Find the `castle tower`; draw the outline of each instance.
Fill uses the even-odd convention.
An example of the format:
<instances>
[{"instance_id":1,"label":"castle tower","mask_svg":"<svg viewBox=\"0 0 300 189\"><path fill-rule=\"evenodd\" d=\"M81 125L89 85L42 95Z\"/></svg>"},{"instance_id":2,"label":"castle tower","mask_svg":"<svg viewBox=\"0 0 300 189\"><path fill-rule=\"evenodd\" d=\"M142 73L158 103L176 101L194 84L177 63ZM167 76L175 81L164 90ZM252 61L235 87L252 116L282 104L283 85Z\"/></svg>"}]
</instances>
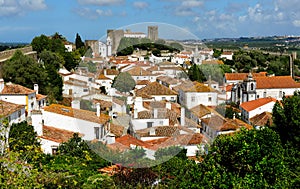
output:
<instances>
[{"instance_id":1,"label":"castle tower","mask_svg":"<svg viewBox=\"0 0 300 189\"><path fill-rule=\"evenodd\" d=\"M152 41L156 41L158 38L158 26L148 26L148 38Z\"/></svg>"}]
</instances>

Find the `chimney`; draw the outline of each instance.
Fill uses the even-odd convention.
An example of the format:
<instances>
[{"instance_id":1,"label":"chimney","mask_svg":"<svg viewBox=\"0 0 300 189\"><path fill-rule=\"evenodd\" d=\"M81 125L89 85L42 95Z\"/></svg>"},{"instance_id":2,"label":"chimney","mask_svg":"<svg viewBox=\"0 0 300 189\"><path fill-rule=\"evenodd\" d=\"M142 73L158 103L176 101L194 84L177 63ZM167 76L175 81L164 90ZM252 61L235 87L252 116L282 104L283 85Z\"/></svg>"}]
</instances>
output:
<instances>
[{"instance_id":1,"label":"chimney","mask_svg":"<svg viewBox=\"0 0 300 189\"><path fill-rule=\"evenodd\" d=\"M34 129L34 130L37 134L37 136L42 136L43 134L43 127L42 112L40 111L32 111L31 117L32 121L32 125Z\"/></svg>"},{"instance_id":2,"label":"chimney","mask_svg":"<svg viewBox=\"0 0 300 189\"><path fill-rule=\"evenodd\" d=\"M38 93L39 88L38 84L34 84L34 89L36 92L37 95Z\"/></svg>"},{"instance_id":3,"label":"chimney","mask_svg":"<svg viewBox=\"0 0 300 189\"><path fill-rule=\"evenodd\" d=\"M71 103L71 107L75 109L80 109L80 101L78 100L73 99Z\"/></svg>"},{"instance_id":4,"label":"chimney","mask_svg":"<svg viewBox=\"0 0 300 189\"><path fill-rule=\"evenodd\" d=\"M100 117L100 111L101 111L100 107L100 103L97 103L96 106L97 112L96 113L97 117Z\"/></svg>"},{"instance_id":5,"label":"chimney","mask_svg":"<svg viewBox=\"0 0 300 189\"><path fill-rule=\"evenodd\" d=\"M155 108L153 110L153 118L158 118L158 110L159 109Z\"/></svg>"},{"instance_id":6,"label":"chimney","mask_svg":"<svg viewBox=\"0 0 300 189\"><path fill-rule=\"evenodd\" d=\"M155 136L156 135L155 128L153 128L151 127L149 131L149 135L151 136Z\"/></svg>"},{"instance_id":7,"label":"chimney","mask_svg":"<svg viewBox=\"0 0 300 189\"><path fill-rule=\"evenodd\" d=\"M185 126L185 108L183 107L181 107L181 113L180 120L180 124L181 126Z\"/></svg>"},{"instance_id":8,"label":"chimney","mask_svg":"<svg viewBox=\"0 0 300 189\"><path fill-rule=\"evenodd\" d=\"M107 75L107 71L105 67L104 69L104 75L106 76Z\"/></svg>"},{"instance_id":9,"label":"chimney","mask_svg":"<svg viewBox=\"0 0 300 189\"><path fill-rule=\"evenodd\" d=\"M106 136L106 140L107 144L114 144L115 142L115 135L111 133L108 133Z\"/></svg>"},{"instance_id":10,"label":"chimney","mask_svg":"<svg viewBox=\"0 0 300 189\"><path fill-rule=\"evenodd\" d=\"M235 120L236 116L235 118L236 114L237 113L233 113L233 120Z\"/></svg>"},{"instance_id":11,"label":"chimney","mask_svg":"<svg viewBox=\"0 0 300 189\"><path fill-rule=\"evenodd\" d=\"M0 92L2 92L2 89L3 91L5 84L4 86L4 81L1 77L0 82Z\"/></svg>"},{"instance_id":12,"label":"chimney","mask_svg":"<svg viewBox=\"0 0 300 189\"><path fill-rule=\"evenodd\" d=\"M171 110L171 102L166 102L166 108L170 110Z\"/></svg>"},{"instance_id":13,"label":"chimney","mask_svg":"<svg viewBox=\"0 0 300 189\"><path fill-rule=\"evenodd\" d=\"M134 109L134 119L137 119L138 117L138 110L136 109Z\"/></svg>"}]
</instances>

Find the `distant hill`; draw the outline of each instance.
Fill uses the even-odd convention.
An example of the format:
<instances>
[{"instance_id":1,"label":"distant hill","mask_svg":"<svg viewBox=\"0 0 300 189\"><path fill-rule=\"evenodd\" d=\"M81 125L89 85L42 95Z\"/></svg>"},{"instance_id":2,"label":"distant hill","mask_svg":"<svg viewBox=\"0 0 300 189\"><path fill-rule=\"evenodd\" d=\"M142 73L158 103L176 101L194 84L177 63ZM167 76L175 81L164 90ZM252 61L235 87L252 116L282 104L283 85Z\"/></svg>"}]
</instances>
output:
<instances>
[{"instance_id":1,"label":"distant hill","mask_svg":"<svg viewBox=\"0 0 300 189\"><path fill-rule=\"evenodd\" d=\"M30 44L26 43L10 43L0 42L0 51L8 50L13 49L24 47L25 46Z\"/></svg>"}]
</instances>

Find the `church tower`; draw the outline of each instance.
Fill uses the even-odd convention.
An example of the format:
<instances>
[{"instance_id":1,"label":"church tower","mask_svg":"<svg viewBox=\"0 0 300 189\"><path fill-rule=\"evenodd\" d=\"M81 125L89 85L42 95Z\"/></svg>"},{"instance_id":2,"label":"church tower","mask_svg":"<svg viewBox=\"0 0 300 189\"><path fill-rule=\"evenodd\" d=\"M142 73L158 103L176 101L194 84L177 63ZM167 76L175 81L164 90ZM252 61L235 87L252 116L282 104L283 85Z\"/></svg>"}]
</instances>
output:
<instances>
[{"instance_id":1,"label":"church tower","mask_svg":"<svg viewBox=\"0 0 300 189\"><path fill-rule=\"evenodd\" d=\"M107 56L111 56L112 54L112 41L110 37L111 36L108 36L106 41L107 51Z\"/></svg>"},{"instance_id":2,"label":"church tower","mask_svg":"<svg viewBox=\"0 0 300 189\"><path fill-rule=\"evenodd\" d=\"M246 79L244 80L243 85L243 97L242 101L245 102L249 101L257 99L256 98L256 81L257 80L253 79L252 73L249 73Z\"/></svg>"}]
</instances>

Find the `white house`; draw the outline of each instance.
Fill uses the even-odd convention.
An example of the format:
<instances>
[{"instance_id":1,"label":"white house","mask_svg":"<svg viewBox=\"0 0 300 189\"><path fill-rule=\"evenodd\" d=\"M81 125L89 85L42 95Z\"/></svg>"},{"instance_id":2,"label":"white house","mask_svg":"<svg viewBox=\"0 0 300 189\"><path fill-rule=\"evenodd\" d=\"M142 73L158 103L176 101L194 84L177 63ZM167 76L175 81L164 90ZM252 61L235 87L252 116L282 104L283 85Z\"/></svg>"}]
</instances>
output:
<instances>
[{"instance_id":1,"label":"white house","mask_svg":"<svg viewBox=\"0 0 300 189\"><path fill-rule=\"evenodd\" d=\"M276 103L276 99L271 97L265 97L267 98L262 98L246 102L240 104L240 108L242 117L242 119L248 123L250 123L250 119L255 116L264 112L272 112L274 104Z\"/></svg>"},{"instance_id":2,"label":"white house","mask_svg":"<svg viewBox=\"0 0 300 189\"><path fill-rule=\"evenodd\" d=\"M220 58L224 58L228 60L232 60L233 59L233 55L234 53L230 51L225 51L221 54Z\"/></svg>"},{"instance_id":3,"label":"white house","mask_svg":"<svg viewBox=\"0 0 300 189\"><path fill-rule=\"evenodd\" d=\"M139 66L134 66L134 67L127 71L127 73L129 73L135 81L142 80L147 80L153 82L155 81L157 76Z\"/></svg>"},{"instance_id":4,"label":"white house","mask_svg":"<svg viewBox=\"0 0 300 189\"><path fill-rule=\"evenodd\" d=\"M1 79L0 82L0 99L4 101L13 103L21 105L25 105L25 109L26 113L30 115L31 111L34 110L41 108L46 105L46 96L38 94L38 86L36 83L34 86L34 90L27 88L23 86L11 83L6 83L5 85L3 79Z\"/></svg>"},{"instance_id":5,"label":"white house","mask_svg":"<svg viewBox=\"0 0 300 189\"><path fill-rule=\"evenodd\" d=\"M44 107L43 111L36 111L32 116L32 124L39 137L47 139L47 133L45 133L45 128L58 131L55 135L60 135L59 133L62 131L70 133L80 133L83 140L98 140L105 141L109 140L110 136L109 127L110 116L100 113L100 105L97 106L97 112L93 112L74 108L56 104L52 104L52 105ZM52 148L58 147L54 145L58 142L56 140L48 140L41 144L45 152L52 152Z\"/></svg>"},{"instance_id":6,"label":"white house","mask_svg":"<svg viewBox=\"0 0 300 189\"><path fill-rule=\"evenodd\" d=\"M175 102L177 101L177 93L169 88L160 84L157 82L154 82L150 83L146 86L136 91L136 96L139 97L148 96L154 98L156 102L157 101L165 100Z\"/></svg>"},{"instance_id":7,"label":"white house","mask_svg":"<svg viewBox=\"0 0 300 189\"><path fill-rule=\"evenodd\" d=\"M200 83L196 81L194 82L189 81L187 82L183 82L181 85L174 87L174 90L179 92L178 93L179 103L190 109L198 105L202 104L206 106L217 106L218 104L218 93L216 90L209 87L202 83Z\"/></svg>"},{"instance_id":8,"label":"white house","mask_svg":"<svg viewBox=\"0 0 300 189\"><path fill-rule=\"evenodd\" d=\"M233 133L241 129L242 127L248 129L252 129L252 127L248 124L238 119L228 119L223 117L223 116L216 114L208 118L205 118L201 119L202 128L203 128L202 132L206 138L207 137L211 142L219 135L224 134L228 134Z\"/></svg>"},{"instance_id":9,"label":"white house","mask_svg":"<svg viewBox=\"0 0 300 189\"><path fill-rule=\"evenodd\" d=\"M2 120L7 117L9 125L13 124L14 123L19 123L26 120L25 111L25 106L23 105L16 104L8 102L1 100L0 101L0 120ZM1 127L1 123L0 125Z\"/></svg>"}]
</instances>

